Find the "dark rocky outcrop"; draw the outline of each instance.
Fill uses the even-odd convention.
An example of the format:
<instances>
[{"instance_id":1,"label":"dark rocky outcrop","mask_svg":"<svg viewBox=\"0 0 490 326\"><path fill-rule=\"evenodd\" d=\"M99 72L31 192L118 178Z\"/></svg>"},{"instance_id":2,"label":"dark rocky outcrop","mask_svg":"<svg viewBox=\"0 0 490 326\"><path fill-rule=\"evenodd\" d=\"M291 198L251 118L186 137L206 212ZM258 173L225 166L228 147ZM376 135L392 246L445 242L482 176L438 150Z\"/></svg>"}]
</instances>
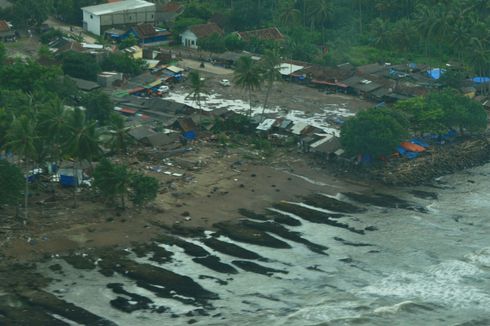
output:
<instances>
[{"instance_id":1,"label":"dark rocky outcrop","mask_svg":"<svg viewBox=\"0 0 490 326\"><path fill-rule=\"evenodd\" d=\"M315 194L303 198L303 203L312 206L317 207L331 211L339 212L344 213L360 213L366 211L366 209L359 207L347 202L343 201L330 197L319 194Z\"/></svg>"},{"instance_id":2,"label":"dark rocky outcrop","mask_svg":"<svg viewBox=\"0 0 490 326\"><path fill-rule=\"evenodd\" d=\"M316 210L312 209L292 203L286 202L280 202L273 205L273 207L279 210L286 212L291 213L305 220L315 223L319 223L341 228L348 230L352 232L360 234L364 234L364 230L360 230L353 228L348 225L344 223L339 222L335 220L345 215L330 213L323 212Z\"/></svg>"},{"instance_id":3,"label":"dark rocky outcrop","mask_svg":"<svg viewBox=\"0 0 490 326\"><path fill-rule=\"evenodd\" d=\"M275 248L280 248L287 249L291 248L289 244L274 237L265 232L244 226L238 223L234 222L221 222L213 225L215 227L219 230L218 234L222 234L234 240L263 246Z\"/></svg>"},{"instance_id":4,"label":"dark rocky outcrop","mask_svg":"<svg viewBox=\"0 0 490 326\"><path fill-rule=\"evenodd\" d=\"M219 252L232 256L239 258L246 259L263 259L261 256L254 252L243 248L235 244L227 242L221 241L213 237L200 240L207 246Z\"/></svg>"},{"instance_id":5,"label":"dark rocky outcrop","mask_svg":"<svg viewBox=\"0 0 490 326\"><path fill-rule=\"evenodd\" d=\"M256 273L270 276L274 274L275 273L280 273L287 274L288 272L283 270L279 270L263 266L259 264L250 261L246 261L236 260L231 263L235 265L246 271L252 272Z\"/></svg>"}]
</instances>

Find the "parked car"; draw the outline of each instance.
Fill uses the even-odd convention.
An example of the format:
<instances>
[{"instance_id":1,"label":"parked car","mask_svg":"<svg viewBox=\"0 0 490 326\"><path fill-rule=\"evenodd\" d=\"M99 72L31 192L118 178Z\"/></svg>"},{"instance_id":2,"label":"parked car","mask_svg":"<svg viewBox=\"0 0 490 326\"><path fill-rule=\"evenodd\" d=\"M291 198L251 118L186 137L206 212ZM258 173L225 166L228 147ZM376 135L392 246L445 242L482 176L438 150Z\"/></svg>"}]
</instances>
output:
<instances>
[{"instance_id":1,"label":"parked car","mask_svg":"<svg viewBox=\"0 0 490 326\"><path fill-rule=\"evenodd\" d=\"M159 87L157 91L157 92L161 93L165 93L169 92L170 88L166 85L163 85Z\"/></svg>"},{"instance_id":2,"label":"parked car","mask_svg":"<svg viewBox=\"0 0 490 326\"><path fill-rule=\"evenodd\" d=\"M219 81L220 85L221 85L225 87L231 86L231 84L229 80L227 79L222 79L221 81L220 79L220 83Z\"/></svg>"}]
</instances>

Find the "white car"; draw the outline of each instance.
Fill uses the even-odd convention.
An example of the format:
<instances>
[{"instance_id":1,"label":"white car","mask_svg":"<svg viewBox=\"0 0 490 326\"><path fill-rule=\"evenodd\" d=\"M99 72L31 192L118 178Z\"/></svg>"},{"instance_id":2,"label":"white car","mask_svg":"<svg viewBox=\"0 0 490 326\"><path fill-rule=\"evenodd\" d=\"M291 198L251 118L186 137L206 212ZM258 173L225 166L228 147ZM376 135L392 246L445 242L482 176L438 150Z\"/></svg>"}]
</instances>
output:
<instances>
[{"instance_id":1,"label":"white car","mask_svg":"<svg viewBox=\"0 0 490 326\"><path fill-rule=\"evenodd\" d=\"M226 79L222 79L221 81L220 79L220 83L219 81L220 85L221 85L225 87L231 86L231 85L230 81Z\"/></svg>"},{"instance_id":2,"label":"white car","mask_svg":"<svg viewBox=\"0 0 490 326\"><path fill-rule=\"evenodd\" d=\"M158 88L158 92L162 93L166 93L169 92L170 88L168 86L164 85L163 85Z\"/></svg>"}]
</instances>

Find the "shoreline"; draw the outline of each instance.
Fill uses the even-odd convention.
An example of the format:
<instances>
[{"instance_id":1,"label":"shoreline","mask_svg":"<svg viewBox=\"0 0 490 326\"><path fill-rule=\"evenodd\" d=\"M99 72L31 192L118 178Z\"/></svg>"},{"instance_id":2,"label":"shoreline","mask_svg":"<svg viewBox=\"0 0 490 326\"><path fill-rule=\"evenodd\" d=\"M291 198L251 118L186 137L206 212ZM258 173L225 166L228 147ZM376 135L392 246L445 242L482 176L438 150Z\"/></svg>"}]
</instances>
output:
<instances>
[{"instance_id":1,"label":"shoreline","mask_svg":"<svg viewBox=\"0 0 490 326\"><path fill-rule=\"evenodd\" d=\"M132 208L119 212L82 194L78 208L60 207L55 215L48 217L41 214L42 208L34 208L35 204L31 203L31 218L26 227L16 221L11 227L17 229L9 233L0 248L1 265L23 262L31 262L55 255L97 248L125 247L137 243L146 243L166 232L162 227L169 229L175 226L190 230L198 228L212 230L217 230L213 225L220 222L232 222L240 219L239 209L251 210L262 213L275 203L285 200L294 201L301 197L318 192L334 195L339 192L369 190L369 185L331 175L323 169L314 166L299 153L277 153L270 159L240 160L240 151L234 150L223 157L209 163L200 170L189 173L191 181L171 180L170 189L159 195L154 203L147 208L139 210ZM201 156L214 152L214 146L201 146L194 156ZM71 199L66 198L64 205L71 205Z\"/></svg>"}]
</instances>

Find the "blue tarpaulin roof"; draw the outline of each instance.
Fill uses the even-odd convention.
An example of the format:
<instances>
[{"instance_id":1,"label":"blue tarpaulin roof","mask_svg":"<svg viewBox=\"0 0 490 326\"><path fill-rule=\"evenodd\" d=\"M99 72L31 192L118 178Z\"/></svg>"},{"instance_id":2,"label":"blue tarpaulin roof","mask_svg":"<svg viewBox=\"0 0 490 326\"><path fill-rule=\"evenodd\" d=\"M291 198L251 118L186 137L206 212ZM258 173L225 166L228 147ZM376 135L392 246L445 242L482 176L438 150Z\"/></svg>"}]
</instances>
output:
<instances>
[{"instance_id":1,"label":"blue tarpaulin roof","mask_svg":"<svg viewBox=\"0 0 490 326\"><path fill-rule=\"evenodd\" d=\"M445 69L437 68L433 68L435 69L428 70L427 73L428 76L433 79L438 79L444 74L446 70Z\"/></svg>"},{"instance_id":2,"label":"blue tarpaulin roof","mask_svg":"<svg viewBox=\"0 0 490 326\"><path fill-rule=\"evenodd\" d=\"M473 80L472 81L476 84L482 84L490 82L490 77L475 77L471 79Z\"/></svg>"}]
</instances>

